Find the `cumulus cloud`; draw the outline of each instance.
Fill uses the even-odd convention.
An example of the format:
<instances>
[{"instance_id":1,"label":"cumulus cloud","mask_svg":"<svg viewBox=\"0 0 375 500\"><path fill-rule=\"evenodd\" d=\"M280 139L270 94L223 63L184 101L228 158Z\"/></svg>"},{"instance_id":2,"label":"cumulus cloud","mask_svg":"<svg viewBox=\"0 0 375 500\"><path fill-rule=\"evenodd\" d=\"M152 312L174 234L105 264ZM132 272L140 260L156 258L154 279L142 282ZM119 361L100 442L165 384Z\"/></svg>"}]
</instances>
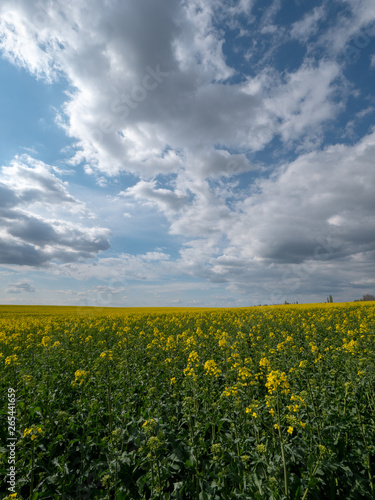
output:
<instances>
[{"instance_id":1,"label":"cumulus cloud","mask_svg":"<svg viewBox=\"0 0 375 500\"><path fill-rule=\"evenodd\" d=\"M258 179L242 198L238 195L236 201L230 206L219 198L214 188L206 182L201 185L201 198L195 197L171 220L170 231L188 239L180 250L180 259L174 263L175 272L185 273L206 279L212 283L223 283L236 293L248 293L254 303L264 302L264 296L268 302L280 302L281 297L290 298L289 294L309 288L318 294L329 293L329 287L345 292L350 283L356 283L375 255L375 228L373 218L374 207L373 190L375 183L372 166L372 159L375 152L375 133L373 132L351 146L339 144L301 155L295 160L282 165L267 179ZM159 203L159 209L171 216L170 207Z\"/></svg>"},{"instance_id":2,"label":"cumulus cloud","mask_svg":"<svg viewBox=\"0 0 375 500\"><path fill-rule=\"evenodd\" d=\"M76 151L71 163L88 162L92 172L99 171L111 176L121 171L129 171L150 179L159 174L175 173L184 168L190 171L189 157L203 153L199 161L205 164L207 148L226 150L228 156L246 151L260 151L278 135L286 142L299 139L335 116L337 104L333 97L338 70L334 64L328 63L303 67L298 71L286 75L281 83L275 74L271 76L267 67L256 76L243 79L238 84L230 80L237 73L228 63L223 51L224 33L214 22L215 17L232 16L251 12L252 2L242 1L231 7L225 7L218 1L191 0L182 4L167 0L156 2L145 0L132 4L124 2L109 2L104 11L99 1L55 2L40 1L38 11L25 0L3 2L0 11L0 30L3 54L39 77L50 80L63 74L71 84L71 90L57 120L68 135L76 139ZM261 23L268 24L280 9L280 2L274 2ZM222 175L222 158L217 158L217 175ZM216 172L211 167L210 176Z\"/></svg>"},{"instance_id":3,"label":"cumulus cloud","mask_svg":"<svg viewBox=\"0 0 375 500\"><path fill-rule=\"evenodd\" d=\"M188 196L168 189L156 188L156 181L149 182L141 181L125 191L119 193L120 196L131 196L137 200L141 200L147 203L156 204L163 211L168 212L170 211L174 212L179 210L188 200Z\"/></svg>"},{"instance_id":4,"label":"cumulus cloud","mask_svg":"<svg viewBox=\"0 0 375 500\"><path fill-rule=\"evenodd\" d=\"M375 250L374 227L372 214L374 209L374 202L371 194L375 181L371 167L372 157L375 151L375 133L371 133L353 146L341 145L330 146L321 151L316 151L302 155L294 161L283 166L270 179L257 181L257 192L248 198L239 206L243 214L233 226L231 240L236 240L243 249L241 253L251 258L259 258L276 262L284 262L299 263L313 257L320 240L330 238L333 255L342 256L352 255L362 252Z\"/></svg>"},{"instance_id":5,"label":"cumulus cloud","mask_svg":"<svg viewBox=\"0 0 375 500\"><path fill-rule=\"evenodd\" d=\"M1 186L3 197L1 203L7 205L10 198L13 205L15 203L20 204L26 203L29 205L48 206L48 208L63 206L64 210L73 211L77 213L84 211L83 205L69 194L67 189L67 185L57 177L53 172L54 168L25 154L17 157L12 161L10 166L3 166L1 170Z\"/></svg>"},{"instance_id":6,"label":"cumulus cloud","mask_svg":"<svg viewBox=\"0 0 375 500\"><path fill-rule=\"evenodd\" d=\"M0 264L6 264L32 266L42 266L56 260L62 262L77 261L94 257L100 252L109 248L108 236L109 232L105 228L85 226L80 222L67 220L67 213L83 217L87 212L83 204L69 194L67 185L53 174L53 168L40 161L35 160L26 155L14 159L10 166L2 167L0 174ZM64 213L65 219L61 218Z\"/></svg>"},{"instance_id":7,"label":"cumulus cloud","mask_svg":"<svg viewBox=\"0 0 375 500\"><path fill-rule=\"evenodd\" d=\"M340 77L340 69L337 63L323 61L317 66L305 63L295 72L288 75L285 84L274 90L271 97L267 99L267 106L280 120L280 125L274 129L280 132L282 139L286 142L303 137L307 130L316 132L323 123L334 118L343 105L343 101L337 101L337 94L338 88L337 81Z\"/></svg>"},{"instance_id":8,"label":"cumulus cloud","mask_svg":"<svg viewBox=\"0 0 375 500\"><path fill-rule=\"evenodd\" d=\"M374 204L372 193L375 183L371 161L375 152L375 131L353 145L339 144L299 155L295 160L281 165L267 178L259 178L248 188L236 188L234 197L232 184L212 184L207 180L182 173L175 180L176 191L157 188L155 183L140 182L123 193L142 202L155 204L166 216L170 222L169 231L186 239L180 252L180 257L174 264L175 271L204 278L213 283L223 283L236 292L265 289L269 299L275 288L275 282L292 291L313 282L315 288L325 294L331 282L344 289L345 282L354 281L364 255L375 255L375 228L373 220ZM345 279L341 282L337 273L342 273L349 261L353 271L344 273ZM188 198L183 194L189 192L195 195ZM272 302L278 302L276 294Z\"/></svg>"}]
</instances>

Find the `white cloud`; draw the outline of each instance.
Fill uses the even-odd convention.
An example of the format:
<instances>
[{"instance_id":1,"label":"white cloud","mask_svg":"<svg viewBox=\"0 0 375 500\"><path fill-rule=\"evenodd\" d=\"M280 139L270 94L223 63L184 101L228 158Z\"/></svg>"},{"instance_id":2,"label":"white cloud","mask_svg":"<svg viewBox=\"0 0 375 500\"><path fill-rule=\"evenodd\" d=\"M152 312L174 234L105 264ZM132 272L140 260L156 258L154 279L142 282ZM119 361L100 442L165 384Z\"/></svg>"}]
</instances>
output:
<instances>
[{"instance_id":1,"label":"white cloud","mask_svg":"<svg viewBox=\"0 0 375 500\"><path fill-rule=\"evenodd\" d=\"M37 31L33 21L35 19L32 15L33 9L28 9L30 18L25 16L26 12L19 9L19 6L13 5L9 2L4 2L0 9L0 48L4 56L13 63L25 68L38 78L43 78L50 82L56 78L56 71L58 68L50 51L45 50L40 46L48 42L45 37L43 31ZM50 40L49 43L53 46L55 40Z\"/></svg>"},{"instance_id":2,"label":"white cloud","mask_svg":"<svg viewBox=\"0 0 375 500\"><path fill-rule=\"evenodd\" d=\"M245 200L241 205L242 215L233 227L231 241L238 241L238 246L242 248L241 254L250 258L258 257L275 262L301 262L312 257L320 239L330 236L333 252L338 255L352 255L359 252L375 250L375 243L371 235L375 228L372 219L374 205L371 194L375 179L371 168L372 156L375 151L375 133L372 133L352 147L341 145L331 146L322 151L302 155L295 161L282 167L279 172L267 180L259 180L256 193ZM342 223L332 225L332 221L340 221Z\"/></svg>"},{"instance_id":3,"label":"white cloud","mask_svg":"<svg viewBox=\"0 0 375 500\"><path fill-rule=\"evenodd\" d=\"M181 69L185 72L193 64L197 62L202 66L203 74L207 75L211 74L213 79L218 80L224 80L233 75L233 70L227 66L222 51L222 45L224 41L221 37L219 32L213 27L213 22L215 10L220 6L220 2L213 0L209 1L201 0L191 0L185 3L185 20L184 27L180 36L175 39L174 43L176 51L175 53ZM241 7L248 9L247 1Z\"/></svg>"},{"instance_id":4,"label":"white cloud","mask_svg":"<svg viewBox=\"0 0 375 500\"><path fill-rule=\"evenodd\" d=\"M99 227L90 227L79 222L69 220L69 211L73 217L89 215L83 204L69 194L67 186L53 174L53 167L26 155L14 159L10 167L2 167L0 174L0 219L1 223L0 238L0 263L11 265L42 266L56 260L62 262L77 261L95 257L99 252L109 248L108 236L110 231Z\"/></svg>"},{"instance_id":5,"label":"white cloud","mask_svg":"<svg viewBox=\"0 0 375 500\"><path fill-rule=\"evenodd\" d=\"M254 4L254 0L239 0L237 4L232 8L234 13L236 14L240 14L242 13L248 15L250 14Z\"/></svg>"},{"instance_id":6,"label":"white cloud","mask_svg":"<svg viewBox=\"0 0 375 500\"><path fill-rule=\"evenodd\" d=\"M195 169L184 160L193 156L201 164L205 163L208 150L220 149L235 152L260 151L280 132L284 141L295 140L310 134L335 115L337 106L332 102L338 70L334 63L323 63L314 67L306 64L297 71L285 76L279 89L280 75L271 74L267 67L256 76L236 84L229 84L228 78L235 75L233 68L229 67L223 52L224 34L214 23L215 15L223 17L224 11L234 16L251 10L252 2L242 1L226 11L219 1L190 0L181 4L168 0L143 0L137 3L109 2L104 10L100 1L59 2L55 5L41 0L39 11L35 12L26 0L3 2L0 12L3 21L0 27L4 53L16 63L28 68L32 73L50 80L62 73L71 83L72 87L58 120L69 136L76 139L76 152L71 164L86 162L90 171L115 176L120 170L133 172L143 178L151 179L159 174L175 173L183 169ZM281 7L281 2L275 1L265 14L261 26L268 26ZM222 166L210 170L210 176L217 170L222 176ZM29 50L23 50L23 43L27 44Z\"/></svg>"},{"instance_id":7,"label":"white cloud","mask_svg":"<svg viewBox=\"0 0 375 500\"><path fill-rule=\"evenodd\" d=\"M302 19L293 23L291 31L291 36L305 42L313 35L317 33L319 26L320 21L324 20L325 14L325 9L324 4L320 6L316 7L311 11L306 14Z\"/></svg>"},{"instance_id":8,"label":"white cloud","mask_svg":"<svg viewBox=\"0 0 375 500\"><path fill-rule=\"evenodd\" d=\"M318 293L329 293L329 286L338 286L344 292L346 285L342 280L354 280L359 270L358 256L375 254L374 226L373 217L374 205L372 192L375 181L372 166L372 159L375 152L375 132L352 146L339 144L301 155L294 161L281 166L269 179L258 179L245 196L237 196L237 200L230 209L225 202L225 189L221 193L224 199L219 196L217 191L205 181L195 187L196 196L185 205L184 210L171 213L170 206L159 204L159 208L170 218L170 232L186 237L186 242L180 251L180 259L174 263L174 272L191 274L214 283L226 284L234 293L253 293L253 303L279 301L280 292L299 296L307 285ZM352 262L352 272L344 269ZM360 266L367 267L364 260ZM338 274L344 272L345 279Z\"/></svg>"},{"instance_id":9,"label":"white cloud","mask_svg":"<svg viewBox=\"0 0 375 500\"><path fill-rule=\"evenodd\" d=\"M328 120L332 120L343 106L343 102L336 99L336 94L338 90L337 80L341 77L340 67L334 62L327 62L323 61L317 66L305 63L296 71L288 75L285 83L278 88L273 90L267 101L267 108L276 115L281 122L275 129L279 131L284 142L301 138L309 131L315 134L321 125Z\"/></svg>"},{"instance_id":10,"label":"white cloud","mask_svg":"<svg viewBox=\"0 0 375 500\"><path fill-rule=\"evenodd\" d=\"M55 209L67 211L71 211L75 213L84 213L85 209L82 203L75 199L68 193L67 184L63 182L54 174L55 168L24 154L13 159L10 166L3 166L1 170L1 185L16 197L18 205L24 203L30 205L42 207L44 213L46 205L51 210Z\"/></svg>"},{"instance_id":11,"label":"white cloud","mask_svg":"<svg viewBox=\"0 0 375 500\"><path fill-rule=\"evenodd\" d=\"M319 43L324 46L327 51L334 54L344 53L348 61L352 60L353 54L359 52L370 43L375 34L375 5L373 0L342 0L342 3L347 5L351 12L350 15L339 15L337 19L337 23L321 37Z\"/></svg>"},{"instance_id":12,"label":"white cloud","mask_svg":"<svg viewBox=\"0 0 375 500\"><path fill-rule=\"evenodd\" d=\"M141 181L134 186L118 194L121 196L131 196L138 200L142 200L147 203L156 204L162 211L169 212L176 212L185 205L188 200L188 196L185 194L161 188L156 188L156 181L151 182Z\"/></svg>"},{"instance_id":13,"label":"white cloud","mask_svg":"<svg viewBox=\"0 0 375 500\"><path fill-rule=\"evenodd\" d=\"M136 283L144 283L148 293L159 288L167 293L162 283L188 275L203 280L229 294L241 297L250 304L282 302L286 300L322 300L335 289L342 300L349 300L371 292L370 284L360 282L360 278L371 273L371 260L375 258L373 187L375 183L372 166L375 149L375 131L351 146L339 144L301 155L295 160L280 167L267 179L258 179L250 188L243 188L230 208L227 203L231 190L230 185L213 184L199 177L186 178L186 171L176 178L174 189L159 188L156 183L141 181L127 191L129 197L138 197L139 202L148 201L154 204L169 218L170 232L185 239L178 260L172 259L167 250L158 250L137 255L123 254L117 257L102 257L94 262L73 262L49 267L51 272L82 280L99 279L103 283L98 287L77 297L77 301L86 300L93 305L109 305L104 301L109 300L111 304L124 305L125 295L142 303L153 303L151 299L140 295ZM184 196L186 185L194 191L195 196L186 200ZM176 287L184 288L180 280Z\"/></svg>"},{"instance_id":14,"label":"white cloud","mask_svg":"<svg viewBox=\"0 0 375 500\"><path fill-rule=\"evenodd\" d=\"M281 166L267 179L258 179L249 190L236 190L236 201L229 203L232 192L231 185L212 184L198 177L187 178L186 173L182 173L175 181L180 194L171 190L159 189L153 184L142 182L129 189L127 194L156 204L169 220L171 234L185 237L185 243L180 252L180 259L175 264L177 270L216 282L226 283L235 289L248 289L256 283L269 283L271 288L276 275L283 274L286 266L307 266L320 276L316 269L325 267L332 278L336 264L339 268L342 259L354 259L356 255L375 251L373 214L374 206L372 193L375 182L372 166L372 159L375 152L375 133L371 133L353 146L339 144L301 155L294 161ZM189 191L195 195L188 200L181 198L181 194ZM329 267L325 262L326 258L330 259ZM305 278L311 278L311 272Z\"/></svg>"}]
</instances>

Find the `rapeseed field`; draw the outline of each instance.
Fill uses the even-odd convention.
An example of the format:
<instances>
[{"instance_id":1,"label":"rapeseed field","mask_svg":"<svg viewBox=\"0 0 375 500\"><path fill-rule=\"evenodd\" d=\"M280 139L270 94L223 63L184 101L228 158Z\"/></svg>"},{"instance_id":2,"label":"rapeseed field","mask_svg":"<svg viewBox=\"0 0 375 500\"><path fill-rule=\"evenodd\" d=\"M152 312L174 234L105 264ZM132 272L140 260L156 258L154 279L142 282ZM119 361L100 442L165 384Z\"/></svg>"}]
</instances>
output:
<instances>
[{"instance_id":1,"label":"rapeseed field","mask_svg":"<svg viewBox=\"0 0 375 500\"><path fill-rule=\"evenodd\" d=\"M31 499L193 499L375 499L375 303L346 303L227 309L113 309L38 307L0 307L0 355L3 422L11 418L1 429L0 468L2 472L1 498ZM9 497L6 482L8 460L7 437L14 424L15 432L16 493ZM6 398L14 390L15 418L9 417Z\"/></svg>"}]
</instances>

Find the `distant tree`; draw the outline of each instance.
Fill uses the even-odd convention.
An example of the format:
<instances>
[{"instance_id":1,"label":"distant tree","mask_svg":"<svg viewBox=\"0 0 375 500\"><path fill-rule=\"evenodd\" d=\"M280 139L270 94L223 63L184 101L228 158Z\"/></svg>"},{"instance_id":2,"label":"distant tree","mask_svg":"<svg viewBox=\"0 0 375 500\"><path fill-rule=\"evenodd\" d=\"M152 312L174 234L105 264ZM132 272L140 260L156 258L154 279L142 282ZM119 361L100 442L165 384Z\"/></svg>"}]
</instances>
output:
<instances>
[{"instance_id":1,"label":"distant tree","mask_svg":"<svg viewBox=\"0 0 375 500\"><path fill-rule=\"evenodd\" d=\"M328 299L327 297L327 303L333 303L333 300L332 295L329 295Z\"/></svg>"},{"instance_id":2,"label":"distant tree","mask_svg":"<svg viewBox=\"0 0 375 500\"><path fill-rule=\"evenodd\" d=\"M370 294L366 294L364 295L363 295L362 299L359 300L363 301L375 301L375 296L374 296Z\"/></svg>"}]
</instances>

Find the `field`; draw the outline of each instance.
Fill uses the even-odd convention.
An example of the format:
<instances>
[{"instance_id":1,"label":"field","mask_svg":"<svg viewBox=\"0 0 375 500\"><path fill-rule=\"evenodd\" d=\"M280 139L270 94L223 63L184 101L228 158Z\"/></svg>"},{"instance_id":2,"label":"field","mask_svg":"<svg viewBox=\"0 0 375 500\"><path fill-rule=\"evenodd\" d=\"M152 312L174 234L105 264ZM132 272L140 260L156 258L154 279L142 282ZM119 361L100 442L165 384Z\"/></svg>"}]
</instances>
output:
<instances>
[{"instance_id":1,"label":"field","mask_svg":"<svg viewBox=\"0 0 375 500\"><path fill-rule=\"evenodd\" d=\"M82 309L50 307L0 307L0 350L2 414L0 461L1 479L1 498L42 499L208 499L375 499L375 302L229 309ZM9 471L13 458L17 495L9 496ZM15 443L15 452L11 456L8 442Z\"/></svg>"}]
</instances>

